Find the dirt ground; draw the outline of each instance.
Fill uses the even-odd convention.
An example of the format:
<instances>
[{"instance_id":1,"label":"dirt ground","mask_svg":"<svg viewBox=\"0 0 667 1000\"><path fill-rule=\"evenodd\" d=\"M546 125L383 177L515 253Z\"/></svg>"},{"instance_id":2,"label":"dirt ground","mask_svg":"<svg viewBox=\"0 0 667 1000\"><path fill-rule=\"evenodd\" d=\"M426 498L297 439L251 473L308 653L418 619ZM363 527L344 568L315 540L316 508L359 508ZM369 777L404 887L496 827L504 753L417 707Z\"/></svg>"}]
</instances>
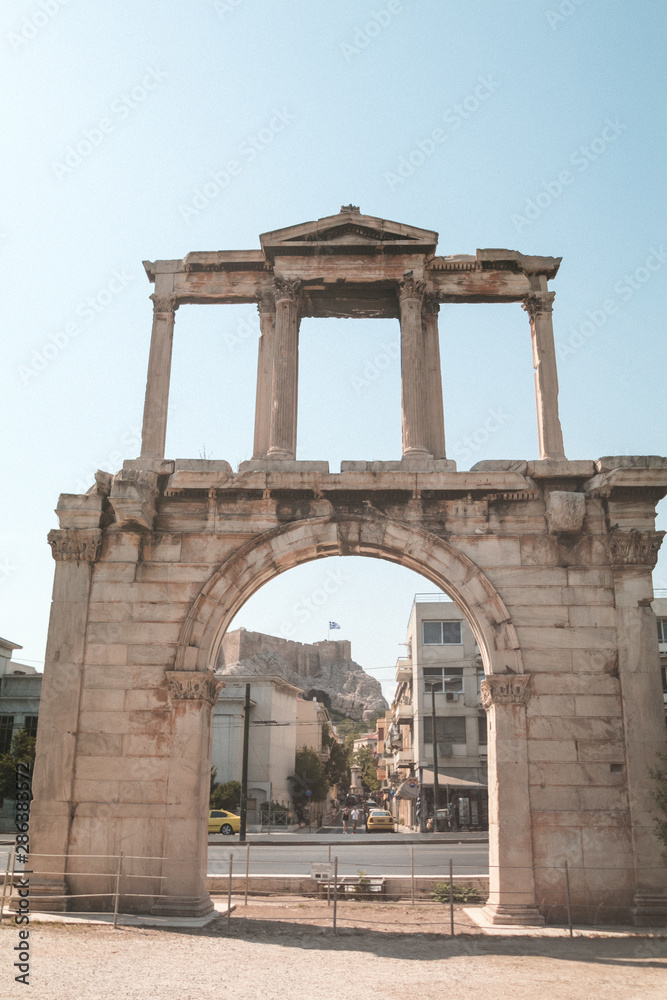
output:
<instances>
[{"instance_id":1,"label":"dirt ground","mask_svg":"<svg viewBox=\"0 0 667 1000\"><path fill-rule=\"evenodd\" d=\"M204 930L178 931L35 922L30 924L31 996L44 1000L100 1000L110 998L169 1000L256 1000L340 1000L341 996L376 997L386 1000L441 1000L456 991L470 1000L536 1000L644 1000L664 1000L667 995L667 941L657 937L582 937L568 938L486 936L456 907L456 937L449 937L449 912L439 905L345 901L338 906L339 935L332 934L332 909L323 901L291 898L251 899L247 908L240 897L228 928L226 916ZM6 923L0 928L0 999L25 996L24 985L13 982L17 927Z\"/></svg>"}]
</instances>

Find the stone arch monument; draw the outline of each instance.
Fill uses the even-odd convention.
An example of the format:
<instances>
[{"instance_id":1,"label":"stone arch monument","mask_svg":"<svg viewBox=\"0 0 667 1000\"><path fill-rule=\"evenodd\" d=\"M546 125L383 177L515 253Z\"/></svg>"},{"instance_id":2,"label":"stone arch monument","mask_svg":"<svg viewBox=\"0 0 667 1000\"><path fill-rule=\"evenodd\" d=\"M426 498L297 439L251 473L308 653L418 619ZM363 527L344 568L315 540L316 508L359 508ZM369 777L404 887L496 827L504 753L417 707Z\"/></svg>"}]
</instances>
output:
<instances>
[{"instance_id":1,"label":"stone arch monument","mask_svg":"<svg viewBox=\"0 0 667 1000\"><path fill-rule=\"evenodd\" d=\"M466 612L484 660L483 702L490 716L489 769L491 875L488 914L495 923L533 923L562 915L565 898L563 862L568 861L577 919L592 919L602 906L607 917L657 923L667 915L667 879L653 831L646 770L666 743L651 576L663 534L655 531L655 505L667 492L667 460L650 456L568 461L563 452L549 287L561 261L507 250L479 250L473 255L437 256L434 232L363 215L352 205L334 216L262 235L259 250L191 253L182 260L146 262L154 307L141 454L113 477L100 473L87 495L61 495L57 510L60 527L49 534L56 567L40 718L31 823L33 861L42 908L107 907L112 880L90 872L109 872L109 857L125 854L123 907L139 912L201 914L211 909L205 879L211 709L219 686L212 670L223 633L240 606L264 583L300 563L333 555L378 557L415 569L443 589ZM296 457L299 322L303 316L390 317L400 322L403 455L393 462L342 462L340 473ZM529 315L535 373L539 460L481 462L465 473L446 458L437 313L441 302L519 302ZM260 316L254 455L235 472L225 461L166 460L164 453L174 315L181 305L257 302Z\"/></svg>"}]
</instances>

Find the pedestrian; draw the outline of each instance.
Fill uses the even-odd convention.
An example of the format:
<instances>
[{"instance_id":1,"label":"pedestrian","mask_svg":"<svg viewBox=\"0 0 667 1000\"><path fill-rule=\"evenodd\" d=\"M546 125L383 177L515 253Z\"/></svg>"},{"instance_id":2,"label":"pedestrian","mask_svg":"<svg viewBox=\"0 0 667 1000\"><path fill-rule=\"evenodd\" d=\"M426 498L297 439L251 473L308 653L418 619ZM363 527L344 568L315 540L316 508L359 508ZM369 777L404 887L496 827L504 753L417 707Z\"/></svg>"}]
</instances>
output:
<instances>
[{"instance_id":1,"label":"pedestrian","mask_svg":"<svg viewBox=\"0 0 667 1000\"><path fill-rule=\"evenodd\" d=\"M348 833L348 825L350 818L350 811L348 806L346 805L343 810L342 815L343 833L346 834Z\"/></svg>"},{"instance_id":2,"label":"pedestrian","mask_svg":"<svg viewBox=\"0 0 667 1000\"><path fill-rule=\"evenodd\" d=\"M357 830L357 826L360 816L359 810L357 806L355 806L351 813L351 817L353 825L352 833L356 834Z\"/></svg>"}]
</instances>

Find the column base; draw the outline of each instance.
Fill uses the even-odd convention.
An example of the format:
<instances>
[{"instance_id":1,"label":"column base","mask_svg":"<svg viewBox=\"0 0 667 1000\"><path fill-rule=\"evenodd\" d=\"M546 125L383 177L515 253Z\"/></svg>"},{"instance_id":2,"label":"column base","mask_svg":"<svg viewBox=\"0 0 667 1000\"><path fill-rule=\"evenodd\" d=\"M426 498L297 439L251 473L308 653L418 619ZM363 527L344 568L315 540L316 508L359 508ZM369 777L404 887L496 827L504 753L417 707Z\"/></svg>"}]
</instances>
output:
<instances>
[{"instance_id":1,"label":"column base","mask_svg":"<svg viewBox=\"0 0 667 1000\"><path fill-rule=\"evenodd\" d=\"M198 896L179 896L165 897L154 903L151 909L151 916L166 916L199 917L204 916L213 911L214 905L208 893L204 893Z\"/></svg>"},{"instance_id":2,"label":"column base","mask_svg":"<svg viewBox=\"0 0 667 1000\"><path fill-rule=\"evenodd\" d=\"M47 880L43 879L39 880L30 877L30 904L31 912L67 912L69 899L67 886L64 876ZM14 911L18 905L19 897L13 894L10 903L10 909Z\"/></svg>"},{"instance_id":3,"label":"column base","mask_svg":"<svg viewBox=\"0 0 667 1000\"><path fill-rule=\"evenodd\" d=\"M667 925L667 894L663 891L639 890L635 895L630 913L633 926L662 926Z\"/></svg>"},{"instance_id":4,"label":"column base","mask_svg":"<svg viewBox=\"0 0 667 1000\"><path fill-rule=\"evenodd\" d=\"M544 926L545 921L537 906L533 904L489 904L484 907L482 912L492 926Z\"/></svg>"}]
</instances>

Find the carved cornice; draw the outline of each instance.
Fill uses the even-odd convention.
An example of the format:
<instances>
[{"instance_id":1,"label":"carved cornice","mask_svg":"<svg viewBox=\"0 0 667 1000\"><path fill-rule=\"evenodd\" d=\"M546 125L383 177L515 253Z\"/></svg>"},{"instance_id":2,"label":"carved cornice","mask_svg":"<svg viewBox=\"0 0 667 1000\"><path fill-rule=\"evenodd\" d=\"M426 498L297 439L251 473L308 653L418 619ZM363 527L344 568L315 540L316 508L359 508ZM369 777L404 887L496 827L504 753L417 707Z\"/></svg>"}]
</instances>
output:
<instances>
[{"instance_id":1,"label":"carved cornice","mask_svg":"<svg viewBox=\"0 0 667 1000\"><path fill-rule=\"evenodd\" d=\"M219 691L224 687L224 682L216 678L212 671L203 672L187 671L166 671L168 681L169 695L172 701L190 701L205 702L211 706L215 705Z\"/></svg>"},{"instance_id":2,"label":"carved cornice","mask_svg":"<svg viewBox=\"0 0 667 1000\"><path fill-rule=\"evenodd\" d=\"M532 321L538 316L552 313L553 309L553 303L555 296L555 292L531 292L525 296L522 302L522 307L529 315Z\"/></svg>"},{"instance_id":3,"label":"carved cornice","mask_svg":"<svg viewBox=\"0 0 667 1000\"><path fill-rule=\"evenodd\" d=\"M298 279L288 279L280 277L274 277L275 296L276 302L283 300L287 300L296 303L298 299L298 295L302 282Z\"/></svg>"},{"instance_id":4,"label":"carved cornice","mask_svg":"<svg viewBox=\"0 0 667 1000\"><path fill-rule=\"evenodd\" d=\"M154 308L154 313L168 314L172 314L178 309L179 305L178 301L175 295L171 294L158 294L154 293L150 297L153 302Z\"/></svg>"},{"instance_id":5,"label":"carved cornice","mask_svg":"<svg viewBox=\"0 0 667 1000\"><path fill-rule=\"evenodd\" d=\"M425 315L438 315L440 308L440 303L437 296L431 293L425 293L423 299L422 310Z\"/></svg>"},{"instance_id":6,"label":"carved cornice","mask_svg":"<svg viewBox=\"0 0 667 1000\"><path fill-rule=\"evenodd\" d=\"M95 562L99 557L102 535L101 529L65 528L51 530L47 537L48 542L51 547L54 559L58 561Z\"/></svg>"},{"instance_id":7,"label":"carved cornice","mask_svg":"<svg viewBox=\"0 0 667 1000\"><path fill-rule=\"evenodd\" d=\"M531 677L525 674L505 675L485 675L481 683L481 693L482 705L487 710L496 705L526 705L530 697Z\"/></svg>"},{"instance_id":8,"label":"carved cornice","mask_svg":"<svg viewBox=\"0 0 667 1000\"><path fill-rule=\"evenodd\" d=\"M275 312L275 296L273 292L267 290L262 293L259 298L257 304L258 311L260 314L273 313Z\"/></svg>"},{"instance_id":9,"label":"carved cornice","mask_svg":"<svg viewBox=\"0 0 667 1000\"><path fill-rule=\"evenodd\" d=\"M609 536L610 551L612 564L617 566L630 565L642 565L652 568L656 565L658 554L665 532L643 532L635 530L627 532L619 530L613 530Z\"/></svg>"},{"instance_id":10,"label":"carved cornice","mask_svg":"<svg viewBox=\"0 0 667 1000\"><path fill-rule=\"evenodd\" d=\"M423 298L426 286L425 282L414 278L413 274L407 274L398 282L399 292L399 299L417 299L421 300Z\"/></svg>"}]
</instances>

